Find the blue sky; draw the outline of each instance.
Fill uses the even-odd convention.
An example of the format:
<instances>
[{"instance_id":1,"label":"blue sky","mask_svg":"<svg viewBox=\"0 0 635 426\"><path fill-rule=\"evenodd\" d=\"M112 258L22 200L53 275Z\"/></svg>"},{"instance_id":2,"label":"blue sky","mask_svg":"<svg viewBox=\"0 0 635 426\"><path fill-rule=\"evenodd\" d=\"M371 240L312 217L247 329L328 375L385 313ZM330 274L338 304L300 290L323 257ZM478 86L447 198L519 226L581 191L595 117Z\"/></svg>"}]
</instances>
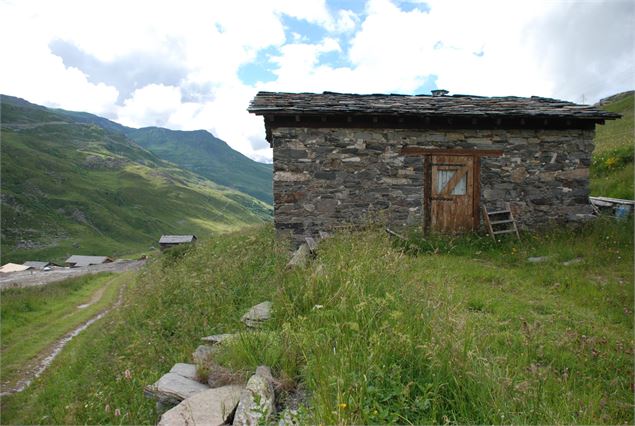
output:
<instances>
[{"instance_id":1,"label":"blue sky","mask_svg":"<svg viewBox=\"0 0 635 426\"><path fill-rule=\"evenodd\" d=\"M269 161L272 154L265 141L262 119L245 112L250 100L260 90L278 91L425 94L436 88L448 89L451 94L546 96L587 103L634 87L633 27L635 2L631 0L349 0L222 0L214 1L184 0L177 4L167 0L93 0L89 2L81 0L0 0L0 37L12 43L4 43L0 92L44 105L91 112L134 127L154 125L183 130L206 129L255 160Z\"/></svg>"}]
</instances>

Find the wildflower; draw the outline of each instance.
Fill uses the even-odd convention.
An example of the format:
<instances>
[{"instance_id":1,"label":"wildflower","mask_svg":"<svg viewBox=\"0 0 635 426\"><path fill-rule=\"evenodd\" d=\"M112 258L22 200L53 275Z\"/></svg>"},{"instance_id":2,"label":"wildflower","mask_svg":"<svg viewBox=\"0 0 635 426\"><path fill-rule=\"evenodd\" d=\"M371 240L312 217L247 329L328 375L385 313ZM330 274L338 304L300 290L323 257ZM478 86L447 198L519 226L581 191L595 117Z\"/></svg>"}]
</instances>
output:
<instances>
[{"instance_id":1,"label":"wildflower","mask_svg":"<svg viewBox=\"0 0 635 426\"><path fill-rule=\"evenodd\" d=\"M325 306L319 304L315 304L317 305L314 305L313 310L316 310L321 309Z\"/></svg>"},{"instance_id":2,"label":"wildflower","mask_svg":"<svg viewBox=\"0 0 635 426\"><path fill-rule=\"evenodd\" d=\"M347 408L347 404L345 403L339 403L338 405L339 409L343 410Z\"/></svg>"},{"instance_id":3,"label":"wildflower","mask_svg":"<svg viewBox=\"0 0 635 426\"><path fill-rule=\"evenodd\" d=\"M110 410L110 405L108 404L106 404L105 408L104 408L106 413L108 413Z\"/></svg>"},{"instance_id":4,"label":"wildflower","mask_svg":"<svg viewBox=\"0 0 635 426\"><path fill-rule=\"evenodd\" d=\"M126 369L124 373L124 375L125 379L130 380L132 378L131 371L128 369Z\"/></svg>"},{"instance_id":5,"label":"wildflower","mask_svg":"<svg viewBox=\"0 0 635 426\"><path fill-rule=\"evenodd\" d=\"M121 413L119 408L117 408L116 410L115 408L114 415L116 417L122 416L121 415Z\"/></svg>"},{"instance_id":6,"label":"wildflower","mask_svg":"<svg viewBox=\"0 0 635 426\"><path fill-rule=\"evenodd\" d=\"M608 168L612 168L617 165L617 158L613 157L609 157L605 162L606 167Z\"/></svg>"}]
</instances>

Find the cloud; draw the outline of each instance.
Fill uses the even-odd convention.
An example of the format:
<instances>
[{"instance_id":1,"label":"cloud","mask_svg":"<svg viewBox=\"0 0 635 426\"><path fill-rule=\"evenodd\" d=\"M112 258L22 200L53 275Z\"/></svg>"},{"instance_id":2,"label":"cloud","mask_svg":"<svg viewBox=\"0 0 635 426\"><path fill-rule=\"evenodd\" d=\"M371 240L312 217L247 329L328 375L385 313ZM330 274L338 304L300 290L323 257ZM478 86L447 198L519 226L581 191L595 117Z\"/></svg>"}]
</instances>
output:
<instances>
[{"instance_id":1,"label":"cloud","mask_svg":"<svg viewBox=\"0 0 635 426\"><path fill-rule=\"evenodd\" d=\"M253 159L271 159L271 153L264 139L263 119L246 113L247 106L258 90L374 93L383 92L413 93L436 86L453 92L486 95L542 95L589 102L618 91L633 88L633 2L629 0L563 1L443 0L411 1L368 0L361 9L358 3L343 3L344 8L322 0L215 1L185 0L177 4L167 1L80 0L0 2L0 38L11 41L4 44L0 91L38 103L100 114L132 126L158 125L183 130L207 129Z\"/></svg>"}]
</instances>

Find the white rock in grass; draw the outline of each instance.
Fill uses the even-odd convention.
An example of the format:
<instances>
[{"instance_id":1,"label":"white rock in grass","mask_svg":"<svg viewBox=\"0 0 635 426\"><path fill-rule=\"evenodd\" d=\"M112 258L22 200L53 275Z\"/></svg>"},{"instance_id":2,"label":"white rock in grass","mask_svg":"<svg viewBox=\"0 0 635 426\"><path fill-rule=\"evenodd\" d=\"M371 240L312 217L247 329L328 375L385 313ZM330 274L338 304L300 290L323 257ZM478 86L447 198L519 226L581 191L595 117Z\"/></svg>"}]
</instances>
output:
<instances>
[{"instance_id":1,"label":"white rock in grass","mask_svg":"<svg viewBox=\"0 0 635 426\"><path fill-rule=\"evenodd\" d=\"M184 400L178 405L162 415L158 425L163 426L196 426L205 425L216 426L225 424L228 418L238 404L243 387L236 385L230 385L213 389L209 389Z\"/></svg>"},{"instance_id":2,"label":"white rock in grass","mask_svg":"<svg viewBox=\"0 0 635 426\"><path fill-rule=\"evenodd\" d=\"M218 334L216 335L212 335L201 338L201 340L211 345L214 345L219 344L236 336L236 334Z\"/></svg>"},{"instance_id":3,"label":"white rock in grass","mask_svg":"<svg viewBox=\"0 0 635 426\"><path fill-rule=\"evenodd\" d=\"M270 319L271 314L272 302L266 301L254 306L246 313L242 316L241 321L249 327L258 327L264 322Z\"/></svg>"},{"instance_id":4,"label":"white rock in grass","mask_svg":"<svg viewBox=\"0 0 635 426\"><path fill-rule=\"evenodd\" d=\"M540 256L538 257L529 257L527 260L528 262L533 263L540 263L548 261L551 258L548 256Z\"/></svg>"},{"instance_id":5,"label":"white rock in grass","mask_svg":"<svg viewBox=\"0 0 635 426\"><path fill-rule=\"evenodd\" d=\"M274 413L275 407L275 398L274 391L270 369L265 366L259 366L254 375L250 378L240 396L240 400L234 417L233 426L251 426L266 423L270 416Z\"/></svg>"}]
</instances>

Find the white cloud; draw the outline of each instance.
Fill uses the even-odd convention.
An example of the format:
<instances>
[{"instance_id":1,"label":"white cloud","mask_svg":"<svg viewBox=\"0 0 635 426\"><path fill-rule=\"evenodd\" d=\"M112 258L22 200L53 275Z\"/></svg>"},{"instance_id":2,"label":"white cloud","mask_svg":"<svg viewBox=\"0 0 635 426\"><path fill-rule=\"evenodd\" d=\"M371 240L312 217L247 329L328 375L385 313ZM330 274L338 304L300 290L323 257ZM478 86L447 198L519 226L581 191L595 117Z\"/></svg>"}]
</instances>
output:
<instances>
[{"instance_id":1,"label":"white cloud","mask_svg":"<svg viewBox=\"0 0 635 426\"><path fill-rule=\"evenodd\" d=\"M369 0L361 14L346 9L332 10L325 0L213 1L185 0L177 4L167 1L80 0L0 2L2 21L3 58L0 91L38 103L106 115L132 126L158 125L182 130L207 129L253 159L272 158L264 139L263 119L245 112L257 90L369 92L414 92L434 74L437 86L458 93L486 95L537 95L557 97L578 101L583 93L588 101L633 87L633 4L632 0L576 1L431 0L406 12L390 0ZM53 40L62 40L102 64L135 64L131 58L161 58L171 78L169 82L147 77L153 73L143 69L144 81L136 81L132 69L126 91L113 79L107 84L85 70L68 66L48 48ZM238 74L240 67L255 60L263 49L275 48L277 53L267 51L274 66L274 81L252 87L240 81ZM316 43L294 26L295 34L284 28L283 16L320 25L328 35ZM339 55L341 60L334 62L325 60Z\"/></svg>"}]
</instances>

